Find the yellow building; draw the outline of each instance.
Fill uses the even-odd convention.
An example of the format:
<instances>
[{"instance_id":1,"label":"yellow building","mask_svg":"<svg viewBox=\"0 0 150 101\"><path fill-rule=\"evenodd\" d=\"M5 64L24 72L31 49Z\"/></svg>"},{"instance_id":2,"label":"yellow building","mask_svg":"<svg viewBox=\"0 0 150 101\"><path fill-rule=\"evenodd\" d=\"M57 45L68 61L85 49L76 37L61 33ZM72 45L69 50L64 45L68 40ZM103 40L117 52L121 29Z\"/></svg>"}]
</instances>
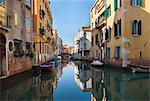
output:
<instances>
[{"instance_id":1,"label":"yellow building","mask_svg":"<svg viewBox=\"0 0 150 101\"><path fill-rule=\"evenodd\" d=\"M48 0L33 0L33 13L34 25L33 23L34 28L34 32L35 34L33 35L33 39L35 43L34 46L35 51L36 55L35 59L34 60L34 64L39 64L43 63L51 58L52 56L51 51L52 53L52 40L51 42L52 36L52 17L50 9L50 1Z\"/></svg>"},{"instance_id":2,"label":"yellow building","mask_svg":"<svg viewBox=\"0 0 150 101\"><path fill-rule=\"evenodd\" d=\"M93 6L90 11L91 15L92 41L92 54L93 58L99 58L110 64L112 64L118 66L126 67L129 65L137 65L146 66L146 67L150 66L150 52L149 54L150 48L150 27L149 29L150 23L150 19L149 21L150 15L150 4L149 0L96 0L95 4Z\"/></svg>"}]
</instances>

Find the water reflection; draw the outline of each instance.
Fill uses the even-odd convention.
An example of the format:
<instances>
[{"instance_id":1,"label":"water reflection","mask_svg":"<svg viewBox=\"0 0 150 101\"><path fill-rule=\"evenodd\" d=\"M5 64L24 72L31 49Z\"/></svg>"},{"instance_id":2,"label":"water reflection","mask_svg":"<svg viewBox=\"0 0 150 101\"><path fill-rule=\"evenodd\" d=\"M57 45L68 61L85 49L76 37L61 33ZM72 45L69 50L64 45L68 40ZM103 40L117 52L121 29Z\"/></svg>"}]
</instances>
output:
<instances>
[{"instance_id":1,"label":"water reflection","mask_svg":"<svg viewBox=\"0 0 150 101\"><path fill-rule=\"evenodd\" d=\"M110 100L114 101L123 100L146 100L148 101L150 98L150 91L149 93L150 85L149 74L133 74L127 71L119 71L115 69L111 69L114 67L106 67L106 69L100 70L102 69L97 69L90 67L90 65L81 61L71 62L66 61L64 63L56 65L54 71L51 73L44 73L40 75L36 76L31 75L30 77L20 82L14 86L1 92L0 100L1 99L6 101L10 100L27 101L31 101L35 100L36 101L40 100L45 101L43 100L54 101L63 101L72 101L72 100L76 101L80 100L85 101L105 101Z\"/></svg>"},{"instance_id":2,"label":"water reflection","mask_svg":"<svg viewBox=\"0 0 150 101\"><path fill-rule=\"evenodd\" d=\"M1 99L5 101L12 100L17 100L19 101L24 100L28 101L33 100L45 100L52 101L53 99L53 79L51 74L42 74L44 75L29 78L23 81L11 88L4 91L2 91L1 96L2 98Z\"/></svg>"},{"instance_id":3,"label":"water reflection","mask_svg":"<svg viewBox=\"0 0 150 101\"><path fill-rule=\"evenodd\" d=\"M77 84L80 88L82 90L85 92L90 92L92 87L92 83L91 74L90 68L85 64L82 64L82 62L80 60L78 64L79 65L75 64L78 65L74 67L75 71L74 69L75 73L74 77Z\"/></svg>"},{"instance_id":4,"label":"water reflection","mask_svg":"<svg viewBox=\"0 0 150 101\"><path fill-rule=\"evenodd\" d=\"M150 91L149 93L150 85L149 74L133 74L127 71L125 72L120 72L114 69L109 69L112 67L106 67L106 69L99 69L91 68L91 73L88 74L88 76L85 76L88 70L86 66L85 63L80 62L76 62L76 66L75 78L77 82L77 84L81 86L80 88L84 91L83 84L84 86L87 77L91 77L91 81L92 86L91 91L91 101L102 101L111 100L115 101L122 100L132 100L130 101L137 100L142 100L146 101L150 100ZM90 67L88 64L87 65ZM85 66L86 68L84 68ZM81 80L78 80L79 79Z\"/></svg>"}]
</instances>

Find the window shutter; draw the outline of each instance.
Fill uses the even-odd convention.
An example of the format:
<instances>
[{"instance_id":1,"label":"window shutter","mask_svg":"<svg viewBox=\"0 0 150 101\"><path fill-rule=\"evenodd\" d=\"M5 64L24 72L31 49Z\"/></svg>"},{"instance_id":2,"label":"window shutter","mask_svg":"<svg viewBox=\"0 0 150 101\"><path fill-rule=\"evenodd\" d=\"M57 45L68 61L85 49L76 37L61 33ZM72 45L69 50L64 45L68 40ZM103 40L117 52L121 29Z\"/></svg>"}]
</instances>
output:
<instances>
[{"instance_id":1,"label":"window shutter","mask_svg":"<svg viewBox=\"0 0 150 101\"><path fill-rule=\"evenodd\" d=\"M118 10L117 9L117 0L114 0L114 11Z\"/></svg>"},{"instance_id":2,"label":"window shutter","mask_svg":"<svg viewBox=\"0 0 150 101\"><path fill-rule=\"evenodd\" d=\"M119 25L119 36L121 36L121 20L120 18Z\"/></svg>"},{"instance_id":3,"label":"window shutter","mask_svg":"<svg viewBox=\"0 0 150 101\"><path fill-rule=\"evenodd\" d=\"M110 16L109 15L109 9L107 7L106 12L106 17Z\"/></svg>"},{"instance_id":4,"label":"window shutter","mask_svg":"<svg viewBox=\"0 0 150 101\"><path fill-rule=\"evenodd\" d=\"M114 38L117 34L116 35L117 29L116 31L117 27L117 26L115 22L114 23Z\"/></svg>"},{"instance_id":5,"label":"window shutter","mask_svg":"<svg viewBox=\"0 0 150 101\"><path fill-rule=\"evenodd\" d=\"M120 0L120 7L122 7L122 0Z\"/></svg>"},{"instance_id":6,"label":"window shutter","mask_svg":"<svg viewBox=\"0 0 150 101\"><path fill-rule=\"evenodd\" d=\"M142 27L141 19L138 24L138 33L140 36L142 32L141 28L142 30L141 26Z\"/></svg>"},{"instance_id":7,"label":"window shutter","mask_svg":"<svg viewBox=\"0 0 150 101\"><path fill-rule=\"evenodd\" d=\"M134 34L134 21L132 21L132 34Z\"/></svg>"},{"instance_id":8,"label":"window shutter","mask_svg":"<svg viewBox=\"0 0 150 101\"><path fill-rule=\"evenodd\" d=\"M131 5L133 5L133 0L130 0Z\"/></svg>"},{"instance_id":9,"label":"window shutter","mask_svg":"<svg viewBox=\"0 0 150 101\"><path fill-rule=\"evenodd\" d=\"M141 6L142 6L142 0L138 0L138 5Z\"/></svg>"}]
</instances>

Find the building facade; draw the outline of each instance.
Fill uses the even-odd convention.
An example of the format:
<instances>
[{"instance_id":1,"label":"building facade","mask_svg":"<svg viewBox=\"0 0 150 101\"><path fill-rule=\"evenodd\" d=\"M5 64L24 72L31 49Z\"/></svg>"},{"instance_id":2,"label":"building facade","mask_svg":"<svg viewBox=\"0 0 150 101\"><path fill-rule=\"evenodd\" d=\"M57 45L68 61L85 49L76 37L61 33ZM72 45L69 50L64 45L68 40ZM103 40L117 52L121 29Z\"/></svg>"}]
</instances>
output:
<instances>
[{"instance_id":1,"label":"building facade","mask_svg":"<svg viewBox=\"0 0 150 101\"><path fill-rule=\"evenodd\" d=\"M150 48L150 33L149 35L150 29L147 27L150 25L150 21L147 19L150 18L150 6L149 8L150 2L147 0L96 0L95 4L93 6L90 11L91 15L91 19L92 39L92 54L93 58L98 58L105 61L107 63L118 66L126 67L129 65L135 65L146 66L146 67L150 66L150 56L149 52Z\"/></svg>"},{"instance_id":2,"label":"building facade","mask_svg":"<svg viewBox=\"0 0 150 101\"><path fill-rule=\"evenodd\" d=\"M86 26L88 27L83 27L77 31L77 34L75 38L75 51L77 54L76 58L77 57L80 59L91 58L91 30L90 26Z\"/></svg>"},{"instance_id":3,"label":"building facade","mask_svg":"<svg viewBox=\"0 0 150 101\"><path fill-rule=\"evenodd\" d=\"M58 33L56 29L53 29L52 42L52 49L54 52L53 53L56 57L57 53L57 45Z\"/></svg>"},{"instance_id":4,"label":"building facade","mask_svg":"<svg viewBox=\"0 0 150 101\"><path fill-rule=\"evenodd\" d=\"M56 52L57 52L56 55L61 55L62 51L62 47L63 49L62 44L62 40L58 35L57 39Z\"/></svg>"},{"instance_id":5,"label":"building facade","mask_svg":"<svg viewBox=\"0 0 150 101\"><path fill-rule=\"evenodd\" d=\"M32 25L32 6L30 0L1 0L0 5L0 76L3 77L7 77L24 71L28 70L32 68L32 61L31 57L32 51L32 44L33 46L32 37L33 32Z\"/></svg>"},{"instance_id":6,"label":"building facade","mask_svg":"<svg viewBox=\"0 0 150 101\"><path fill-rule=\"evenodd\" d=\"M48 0L33 0L33 29L34 32L33 39L35 43L34 46L34 50L36 55L34 61L34 65L38 65L45 62L46 61L50 60L50 59L53 55L54 54L50 54L53 52L52 47L52 24L53 22L51 13L50 8L50 1Z\"/></svg>"}]
</instances>

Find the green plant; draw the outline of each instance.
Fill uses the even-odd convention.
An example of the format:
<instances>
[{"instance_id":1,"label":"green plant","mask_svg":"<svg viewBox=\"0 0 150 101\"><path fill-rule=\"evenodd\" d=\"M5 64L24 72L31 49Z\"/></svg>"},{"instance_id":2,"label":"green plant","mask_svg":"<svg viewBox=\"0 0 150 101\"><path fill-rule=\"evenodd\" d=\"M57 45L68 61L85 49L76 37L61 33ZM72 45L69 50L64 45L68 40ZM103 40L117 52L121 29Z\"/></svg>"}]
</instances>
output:
<instances>
[{"instance_id":1,"label":"green plant","mask_svg":"<svg viewBox=\"0 0 150 101\"><path fill-rule=\"evenodd\" d=\"M29 57L32 58L35 56L35 53L31 51L29 54Z\"/></svg>"}]
</instances>

